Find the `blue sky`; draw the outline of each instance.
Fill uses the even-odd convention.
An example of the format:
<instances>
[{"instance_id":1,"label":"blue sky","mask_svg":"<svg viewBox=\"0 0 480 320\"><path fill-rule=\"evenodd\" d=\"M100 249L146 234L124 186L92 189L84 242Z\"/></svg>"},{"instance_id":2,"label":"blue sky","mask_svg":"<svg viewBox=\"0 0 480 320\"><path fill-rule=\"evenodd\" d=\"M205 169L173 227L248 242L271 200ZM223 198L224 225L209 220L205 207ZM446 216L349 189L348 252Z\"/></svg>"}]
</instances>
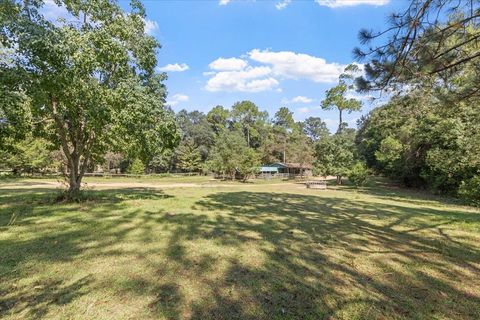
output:
<instances>
[{"instance_id":1,"label":"blue sky","mask_svg":"<svg viewBox=\"0 0 480 320\"><path fill-rule=\"evenodd\" d=\"M343 67L353 62L352 49L359 44L357 37L358 31L362 28L377 30L385 28L388 14L409 4L406 0L327 0L227 1L148 1L143 1L146 8L148 32L160 41L162 48L158 53L158 70L167 72L168 101L174 110L198 110L207 112L216 105L231 106L237 101L249 99L272 116L279 107L286 106L294 112L295 119L300 120L310 116L318 116L325 120L330 129L334 130L338 125L336 112L321 110L319 106L326 90L334 85ZM361 114L357 112L344 117L352 127ZM373 107L365 101L364 114ZM129 1L120 1L121 5L127 9Z\"/></svg>"}]
</instances>

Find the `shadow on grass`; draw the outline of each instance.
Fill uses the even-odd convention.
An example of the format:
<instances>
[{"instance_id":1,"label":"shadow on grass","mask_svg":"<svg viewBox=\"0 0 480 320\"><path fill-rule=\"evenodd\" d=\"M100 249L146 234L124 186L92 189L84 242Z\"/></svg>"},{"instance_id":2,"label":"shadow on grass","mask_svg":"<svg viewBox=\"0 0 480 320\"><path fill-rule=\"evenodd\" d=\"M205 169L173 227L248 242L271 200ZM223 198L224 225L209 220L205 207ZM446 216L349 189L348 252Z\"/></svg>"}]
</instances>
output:
<instances>
[{"instance_id":1,"label":"shadow on grass","mask_svg":"<svg viewBox=\"0 0 480 320\"><path fill-rule=\"evenodd\" d=\"M151 262L158 277L167 280L157 282L140 278L131 280L128 289L138 295L153 294L148 306L153 318L183 319L331 319L356 317L360 319L397 318L480 318L480 298L469 287L478 284L480 256L479 246L450 238L444 228L459 222L476 226L480 225L480 215L461 211L444 211L437 209L411 206L407 203L389 204L286 193L236 191L212 193L194 203L193 212L167 212L162 209L143 210L139 208L125 210L125 200L160 200L170 197L157 190L124 189L95 191L95 201L61 206L40 204L34 209L22 203L27 195L0 190L0 223L4 227L10 210L26 210L14 225L21 228L36 222L35 238L0 240L2 263L0 274L9 281L25 275L16 273L17 268L27 261L47 261L72 260L87 250L98 255L106 248L125 239L130 232L141 230L140 242L150 243L158 225L168 226L169 232L165 251L151 253L166 255L169 263ZM92 284L85 280L79 285L46 292L31 292L27 300L39 303L24 303L22 290L2 288L4 295L0 297L0 316L14 309L28 308L30 317L39 317L61 296L75 298L88 292ZM208 252L193 258L186 247L193 242L212 242L226 252L238 248L253 248L244 252L247 256L258 250L262 258L257 265L246 263L241 257L221 256ZM193 278L204 293L200 300L188 300L185 294L190 289L180 287L185 277ZM67 227L64 231L51 234L37 219L50 214ZM106 254L139 256L136 252L110 250ZM225 270L213 277L212 273L219 263L226 264ZM455 281L464 283L464 291L453 285ZM74 230L68 229L68 223L80 226ZM94 242L85 250L82 244Z\"/></svg>"},{"instance_id":2,"label":"shadow on grass","mask_svg":"<svg viewBox=\"0 0 480 320\"><path fill-rule=\"evenodd\" d=\"M385 177L371 177L367 184L361 187L354 187L347 179L341 186L337 186L333 181L330 183L331 187L341 190L354 190L357 192L379 197L398 202L408 203L417 205L422 204L441 203L447 205L459 205L468 206L468 203L458 198L455 198L451 196L434 194L426 190L418 188L407 188Z\"/></svg>"},{"instance_id":3,"label":"shadow on grass","mask_svg":"<svg viewBox=\"0 0 480 320\"><path fill-rule=\"evenodd\" d=\"M230 267L221 279L207 282L204 290L210 291L214 300L194 305L192 319L237 319L276 318L303 319L342 318L342 313L349 310L359 318L385 317L390 318L473 317L479 317L479 297L453 287L449 280L461 277L457 269L465 268L479 276L480 252L477 247L436 237L426 237L415 234L421 230L438 233L445 226L460 221L479 225L480 216L461 212L446 212L430 209L367 203L345 200L340 202L314 196L279 193L230 192L213 194L195 204L208 211L229 212L212 221L200 219L195 215L184 214L168 218L168 223L178 224L170 248L170 258L179 261L188 270L181 244L184 240L197 241L204 239L212 239L226 247L236 247L260 240L273 249L265 249L266 261L260 268L253 268L234 260L230 261ZM376 266L370 273L352 262L366 255L379 256L371 259ZM397 231L396 227L410 223L414 225L412 229ZM426 222L413 222L417 217L427 217ZM384 225L377 223L386 218L394 221ZM359 291L357 300L349 291ZM430 273L421 269L430 269Z\"/></svg>"},{"instance_id":4,"label":"shadow on grass","mask_svg":"<svg viewBox=\"0 0 480 320\"><path fill-rule=\"evenodd\" d=\"M117 204L127 200L156 200L169 198L174 196L165 194L161 189L137 187L135 188L103 189L99 190L83 190L81 194L82 200L80 204L84 206L91 206L105 204ZM29 190L21 188L2 188L0 191L0 204L6 206L5 211L23 205L33 209L32 205L50 205L49 209L55 210L55 208L67 203L58 203L57 199L63 194L64 189L41 188L37 188ZM0 211L0 227L4 225L4 220L9 216Z\"/></svg>"},{"instance_id":5,"label":"shadow on grass","mask_svg":"<svg viewBox=\"0 0 480 320\"><path fill-rule=\"evenodd\" d=\"M54 279L47 279L35 283L33 289L29 288L3 288L0 292L0 316L9 314L9 310L15 307L15 313L18 314L25 312L30 318L39 319L45 317L49 308L53 305L61 306L69 303L79 297L88 293L87 287L92 283L92 276L87 276L66 285L62 280ZM17 294L12 294L13 291Z\"/></svg>"},{"instance_id":6,"label":"shadow on grass","mask_svg":"<svg viewBox=\"0 0 480 320\"><path fill-rule=\"evenodd\" d=\"M55 200L60 191L49 188L28 190L22 189L0 189L0 233L15 227L20 236L12 238L0 239L0 316L11 314L13 309L17 313L25 311L24 316L32 318L41 318L52 304L61 305L66 304L80 296L86 294L93 283L91 278L87 277L66 285L63 280L41 279L32 290L11 285L20 279L29 277L28 268L24 269L23 264L34 263L72 261L87 250L83 245L92 242L97 244L88 247L88 250L101 250L121 241L131 231L142 228L148 231L148 217L138 218L141 213L138 209L123 211L128 208L127 201L168 199L174 197L156 189L136 188L107 190L84 190L85 201L78 203L56 203Z\"/></svg>"}]
</instances>

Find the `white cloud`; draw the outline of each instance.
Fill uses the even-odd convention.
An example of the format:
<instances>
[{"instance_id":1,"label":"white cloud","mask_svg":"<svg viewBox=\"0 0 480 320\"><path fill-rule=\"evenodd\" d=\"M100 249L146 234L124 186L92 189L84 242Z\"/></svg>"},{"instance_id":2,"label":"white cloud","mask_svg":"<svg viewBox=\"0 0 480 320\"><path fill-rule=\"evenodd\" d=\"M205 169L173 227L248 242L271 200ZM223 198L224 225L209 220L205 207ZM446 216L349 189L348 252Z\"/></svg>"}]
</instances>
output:
<instances>
[{"instance_id":1,"label":"white cloud","mask_svg":"<svg viewBox=\"0 0 480 320\"><path fill-rule=\"evenodd\" d=\"M281 10L285 9L291 2L291 0L282 0L278 2L275 5L276 9Z\"/></svg>"},{"instance_id":2,"label":"white cloud","mask_svg":"<svg viewBox=\"0 0 480 320\"><path fill-rule=\"evenodd\" d=\"M248 67L244 70L234 71L224 71L218 72L208 80L205 89L212 92L223 91L257 92L270 90L278 86L279 82L273 77L269 76L272 72L269 67L262 66L260 67Z\"/></svg>"},{"instance_id":3,"label":"white cloud","mask_svg":"<svg viewBox=\"0 0 480 320\"><path fill-rule=\"evenodd\" d=\"M219 58L209 64L209 68L213 70L222 71L226 71L243 70L248 64L245 60L237 58Z\"/></svg>"},{"instance_id":4,"label":"white cloud","mask_svg":"<svg viewBox=\"0 0 480 320\"><path fill-rule=\"evenodd\" d=\"M219 5L227 5L230 1L231 0L219 0Z\"/></svg>"},{"instance_id":5,"label":"white cloud","mask_svg":"<svg viewBox=\"0 0 480 320\"><path fill-rule=\"evenodd\" d=\"M189 101L189 96L188 96L184 94L175 94L168 99L167 104L171 106L175 106L176 105L180 102L184 102Z\"/></svg>"},{"instance_id":6,"label":"white cloud","mask_svg":"<svg viewBox=\"0 0 480 320\"><path fill-rule=\"evenodd\" d=\"M388 4L391 0L315 0L315 2L322 6L326 6L330 8L335 8L352 6L363 5L367 5L380 6Z\"/></svg>"},{"instance_id":7,"label":"white cloud","mask_svg":"<svg viewBox=\"0 0 480 320\"><path fill-rule=\"evenodd\" d=\"M254 49L246 54L241 56L243 58L224 58L220 57L209 64L209 71L203 72L204 76L210 77L207 82L205 89L212 92L223 91L230 91L257 92L275 89L278 93L282 91L279 87L280 81L284 79L307 80L320 83L337 83L339 75L343 72L345 65L334 63L327 63L325 59L306 54L289 51L284 51L274 52L267 50ZM299 96L288 102L297 103L309 103L314 100L306 97Z\"/></svg>"},{"instance_id":8,"label":"white cloud","mask_svg":"<svg viewBox=\"0 0 480 320\"><path fill-rule=\"evenodd\" d=\"M248 53L249 58L254 61L270 65L274 75L285 78L298 80L301 79L307 79L315 82L324 83L333 83L337 81L339 76L343 71L346 66L336 63L327 63L325 59L305 54L288 51L272 52L273 51L254 49Z\"/></svg>"},{"instance_id":9,"label":"white cloud","mask_svg":"<svg viewBox=\"0 0 480 320\"><path fill-rule=\"evenodd\" d=\"M313 100L310 98L303 96L296 96L298 97L294 97L291 101L290 99L290 102L295 103L311 103Z\"/></svg>"},{"instance_id":10,"label":"white cloud","mask_svg":"<svg viewBox=\"0 0 480 320\"><path fill-rule=\"evenodd\" d=\"M298 109L297 108L298 112L303 113L308 113L312 110L311 109L307 107L303 107Z\"/></svg>"},{"instance_id":11,"label":"white cloud","mask_svg":"<svg viewBox=\"0 0 480 320\"><path fill-rule=\"evenodd\" d=\"M189 66L185 63L180 63L182 64L176 63L174 64L168 64L162 67L157 67L157 71L164 72L181 72L185 71L189 69Z\"/></svg>"},{"instance_id":12,"label":"white cloud","mask_svg":"<svg viewBox=\"0 0 480 320\"><path fill-rule=\"evenodd\" d=\"M70 14L66 8L62 6L58 6L53 0L45 0L43 6L40 10L40 11L46 19L56 24L58 24L58 19L64 19L68 21L80 22L79 21L79 20Z\"/></svg>"},{"instance_id":13,"label":"white cloud","mask_svg":"<svg viewBox=\"0 0 480 320\"><path fill-rule=\"evenodd\" d=\"M155 33L159 28L158 23L155 21L147 19L144 19L145 25L145 33L151 35Z\"/></svg>"}]
</instances>

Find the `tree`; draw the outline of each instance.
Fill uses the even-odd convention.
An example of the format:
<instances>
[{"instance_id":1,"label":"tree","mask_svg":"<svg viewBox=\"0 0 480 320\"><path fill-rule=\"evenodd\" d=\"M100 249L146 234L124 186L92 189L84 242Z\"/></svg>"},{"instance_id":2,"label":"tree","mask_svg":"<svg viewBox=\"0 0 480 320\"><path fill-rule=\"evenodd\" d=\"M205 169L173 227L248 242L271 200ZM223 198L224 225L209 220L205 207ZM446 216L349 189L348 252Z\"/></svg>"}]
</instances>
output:
<instances>
[{"instance_id":1,"label":"tree","mask_svg":"<svg viewBox=\"0 0 480 320\"><path fill-rule=\"evenodd\" d=\"M350 130L344 130L333 135L324 138L318 141L315 147L315 170L324 176L331 175L335 175L337 178L337 184L342 184L342 177L346 175L353 164L355 159L354 131Z\"/></svg>"},{"instance_id":2,"label":"tree","mask_svg":"<svg viewBox=\"0 0 480 320\"><path fill-rule=\"evenodd\" d=\"M54 169L57 164L50 156L51 151L50 150L52 146L46 140L39 138L34 138L28 135L25 139L17 142L8 150L0 151L0 160L7 169L12 169L14 174L18 174L24 172L32 174L36 172L41 172L49 169Z\"/></svg>"},{"instance_id":3,"label":"tree","mask_svg":"<svg viewBox=\"0 0 480 320\"><path fill-rule=\"evenodd\" d=\"M261 162L265 164L278 162L282 161L284 153L284 139L275 128L269 126L264 137L263 136L262 144L259 150L261 154Z\"/></svg>"},{"instance_id":4,"label":"tree","mask_svg":"<svg viewBox=\"0 0 480 320\"><path fill-rule=\"evenodd\" d=\"M447 85L448 79L461 73L467 63L471 68L472 74L471 84L480 82L480 71L478 43L480 39L480 31L478 27L480 19L480 3L476 0L456 1L434 0L412 0L405 10L392 14L389 18L390 24L384 31L377 31L362 29L359 33L360 43L364 48L355 48L354 53L359 62L367 60L365 67L365 76L359 77L357 81L359 88L366 91L370 90L401 89L428 85L441 87ZM465 90L458 91L455 86L450 87L451 92L461 93L455 99L480 95L479 87L474 85ZM374 40L379 40L379 44L373 45Z\"/></svg>"},{"instance_id":5,"label":"tree","mask_svg":"<svg viewBox=\"0 0 480 320\"><path fill-rule=\"evenodd\" d=\"M213 148L209 158L209 167L212 171L222 175L224 177L228 177L231 179L235 178L236 171L238 164L238 159L239 155L246 146L243 134L237 131L225 131L220 134Z\"/></svg>"},{"instance_id":6,"label":"tree","mask_svg":"<svg viewBox=\"0 0 480 320\"><path fill-rule=\"evenodd\" d=\"M188 172L193 172L201 170L201 161L202 161L200 153L198 149L195 145L191 140L187 140L179 146L177 150L178 166L179 168Z\"/></svg>"},{"instance_id":7,"label":"tree","mask_svg":"<svg viewBox=\"0 0 480 320\"><path fill-rule=\"evenodd\" d=\"M285 162L287 161L286 155L287 143L288 135L291 131L295 124L293 117L293 113L286 107L282 107L275 113L274 122L274 126L273 131L276 138L277 142L281 144L282 156L282 161Z\"/></svg>"},{"instance_id":8,"label":"tree","mask_svg":"<svg viewBox=\"0 0 480 320\"><path fill-rule=\"evenodd\" d=\"M109 148L128 149L146 160L153 157L157 150L172 147L177 141L175 122L164 108L165 88L162 82L166 75L153 73L156 63L155 54L160 45L154 38L145 34L145 11L139 1L132 1L131 10L127 15L115 2L104 1L100 2L64 0L56 2L65 7L75 21L65 21L49 22L39 11L43 1L26 1L6 0L1 3L0 17L1 21L0 38L2 45L13 53L1 62L1 70L6 72L0 81L6 86L26 95L29 112L40 126L40 134L61 148L67 160L69 186L67 197L74 198L80 189L82 178L91 162L99 162ZM9 110L18 104L11 103L2 107Z\"/></svg>"},{"instance_id":9,"label":"tree","mask_svg":"<svg viewBox=\"0 0 480 320\"><path fill-rule=\"evenodd\" d=\"M298 128L296 128L288 135L286 151L286 156L289 162L298 163L302 166L309 165L313 164L314 157L313 142Z\"/></svg>"},{"instance_id":10,"label":"tree","mask_svg":"<svg viewBox=\"0 0 480 320\"><path fill-rule=\"evenodd\" d=\"M173 168L174 164L175 154L176 154L174 150L170 149L167 149L162 152L158 153L152 158L148 164L149 171L152 172L158 172L156 173L162 172L169 171Z\"/></svg>"},{"instance_id":11,"label":"tree","mask_svg":"<svg viewBox=\"0 0 480 320\"><path fill-rule=\"evenodd\" d=\"M250 148L245 148L239 158L238 166L237 167L237 171L241 177L244 182L248 180L252 176L259 172L260 165L259 154L254 149Z\"/></svg>"},{"instance_id":12,"label":"tree","mask_svg":"<svg viewBox=\"0 0 480 320\"><path fill-rule=\"evenodd\" d=\"M212 128L212 129L217 135L222 131L227 129L230 113L229 111L222 106L218 105L210 110L207 115L207 120L210 124Z\"/></svg>"},{"instance_id":13,"label":"tree","mask_svg":"<svg viewBox=\"0 0 480 320\"><path fill-rule=\"evenodd\" d=\"M425 184L420 176L425 157L432 143L418 140L426 132L419 134L419 119L427 119L433 106L430 101L433 97L422 94L413 94L403 97L396 97L387 104L370 112L366 121L361 121L356 139L360 157L365 159L368 166L409 186L421 186Z\"/></svg>"},{"instance_id":14,"label":"tree","mask_svg":"<svg viewBox=\"0 0 480 320\"><path fill-rule=\"evenodd\" d=\"M458 192L459 196L464 199L475 205L480 206L480 174L478 174L461 182Z\"/></svg>"},{"instance_id":15,"label":"tree","mask_svg":"<svg viewBox=\"0 0 480 320\"><path fill-rule=\"evenodd\" d=\"M281 107L275 114L274 121L274 125L283 128L287 131L293 128L295 122L293 118L293 112L292 112L286 107Z\"/></svg>"},{"instance_id":16,"label":"tree","mask_svg":"<svg viewBox=\"0 0 480 320\"><path fill-rule=\"evenodd\" d=\"M201 160L205 161L215 140L215 134L212 130L211 126L207 119L207 117L204 113L197 111L188 112L185 110L181 110L176 117L180 132L182 143L188 140L188 144L193 144L193 147L198 150L201 156Z\"/></svg>"},{"instance_id":17,"label":"tree","mask_svg":"<svg viewBox=\"0 0 480 320\"><path fill-rule=\"evenodd\" d=\"M4 81L0 81L0 151L8 149L17 141L25 139L28 133L32 131L32 116L29 107L29 99L24 93L20 92L18 87L10 81L6 81L15 77L11 70L7 70L5 66L9 62L3 60L4 50L6 50L0 46L0 73Z\"/></svg>"},{"instance_id":18,"label":"tree","mask_svg":"<svg viewBox=\"0 0 480 320\"><path fill-rule=\"evenodd\" d=\"M268 113L259 111L258 107L254 103L250 101L243 101L235 103L232 107L231 115L232 117L233 125L242 131L245 136L247 146L252 147L258 147L260 144L260 134L261 130L265 123L268 117Z\"/></svg>"},{"instance_id":19,"label":"tree","mask_svg":"<svg viewBox=\"0 0 480 320\"><path fill-rule=\"evenodd\" d=\"M328 129L324 121L320 120L322 119L318 117L310 117L304 120L303 132L314 142L319 140L321 138L329 135L330 134Z\"/></svg>"},{"instance_id":20,"label":"tree","mask_svg":"<svg viewBox=\"0 0 480 320\"><path fill-rule=\"evenodd\" d=\"M209 158L209 166L210 170L233 180L238 173L245 182L252 174L258 172L260 165L258 153L253 149L247 146L242 133L238 131L226 131L220 134Z\"/></svg>"},{"instance_id":21,"label":"tree","mask_svg":"<svg viewBox=\"0 0 480 320\"><path fill-rule=\"evenodd\" d=\"M330 110L336 108L339 112L339 123L338 132L342 131L343 121L342 114L344 110L349 113L353 111L358 111L362 108L361 102L353 98L347 98L347 92L354 90L353 80L355 75L358 71L358 66L353 64L347 66L343 74L339 78L339 84L332 88L326 91L326 95L324 100L322 101L321 106L323 109Z\"/></svg>"},{"instance_id":22,"label":"tree","mask_svg":"<svg viewBox=\"0 0 480 320\"><path fill-rule=\"evenodd\" d=\"M381 141L379 148L375 153L375 157L378 162L382 165L384 171L389 173L392 176L401 176L404 169L403 165L406 159L406 155L407 147L398 140L392 136L389 136Z\"/></svg>"}]
</instances>

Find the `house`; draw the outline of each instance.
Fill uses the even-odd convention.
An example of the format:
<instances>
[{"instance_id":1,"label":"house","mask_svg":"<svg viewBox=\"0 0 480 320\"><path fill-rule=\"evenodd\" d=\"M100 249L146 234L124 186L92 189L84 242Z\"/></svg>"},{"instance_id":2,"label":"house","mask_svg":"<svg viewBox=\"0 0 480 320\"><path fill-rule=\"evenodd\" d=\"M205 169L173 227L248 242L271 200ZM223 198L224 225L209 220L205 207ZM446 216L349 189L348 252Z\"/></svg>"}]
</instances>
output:
<instances>
[{"instance_id":1,"label":"house","mask_svg":"<svg viewBox=\"0 0 480 320\"><path fill-rule=\"evenodd\" d=\"M260 169L260 173L269 174L277 174L278 172L278 167L274 166L262 166Z\"/></svg>"},{"instance_id":2,"label":"house","mask_svg":"<svg viewBox=\"0 0 480 320\"><path fill-rule=\"evenodd\" d=\"M284 163L280 162L269 165L263 166L260 168L260 172L259 177L289 177L287 178L303 176L301 177L312 176L312 166L308 164L292 163Z\"/></svg>"}]
</instances>

